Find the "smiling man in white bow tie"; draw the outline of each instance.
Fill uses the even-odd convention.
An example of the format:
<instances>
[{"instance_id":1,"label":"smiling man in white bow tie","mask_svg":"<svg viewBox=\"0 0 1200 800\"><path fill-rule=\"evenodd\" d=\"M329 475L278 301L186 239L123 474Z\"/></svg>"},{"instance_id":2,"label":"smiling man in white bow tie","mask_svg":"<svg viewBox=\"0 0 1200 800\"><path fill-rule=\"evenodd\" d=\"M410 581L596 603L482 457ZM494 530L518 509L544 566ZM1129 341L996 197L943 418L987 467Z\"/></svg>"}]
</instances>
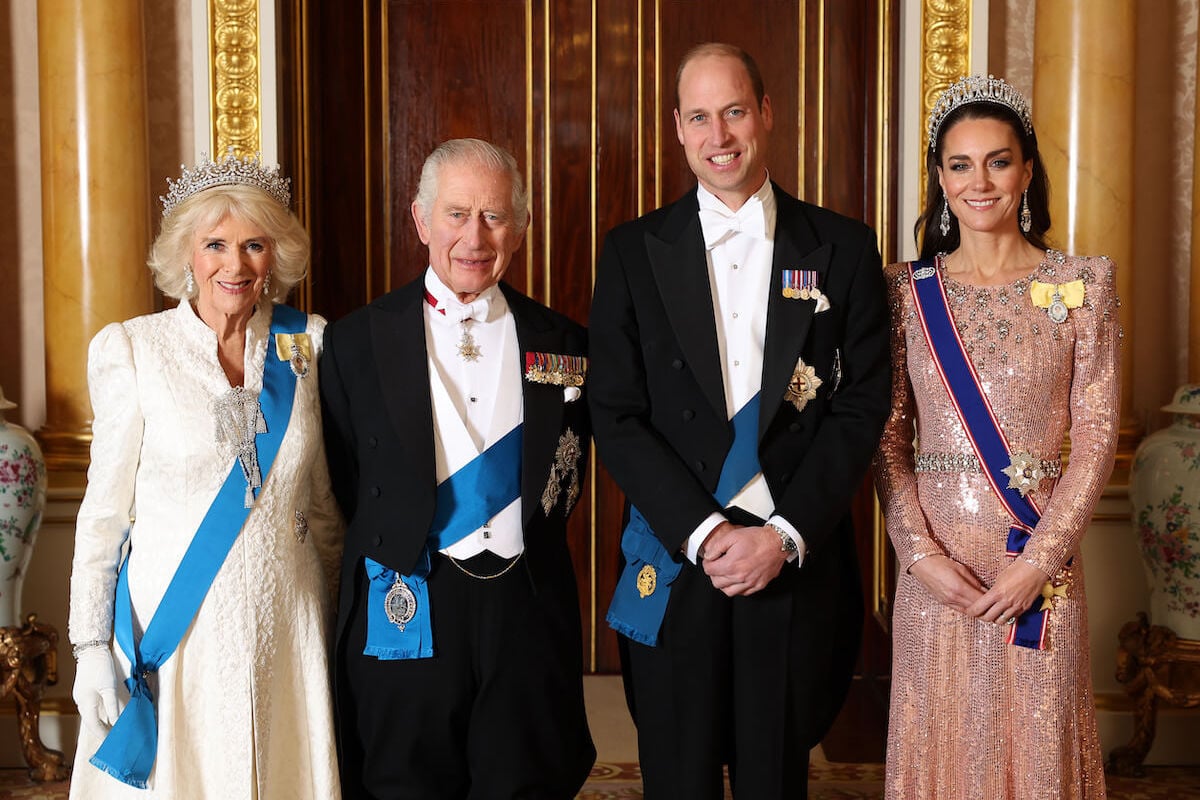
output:
<instances>
[{"instance_id":1,"label":"smiling man in white bow tie","mask_svg":"<svg viewBox=\"0 0 1200 800\"><path fill-rule=\"evenodd\" d=\"M621 545L625 565L607 619L621 636L627 697L637 726L646 800L722 798L722 765L728 765L735 799L776 800L806 797L808 752L826 732L842 702L852 673L862 622L862 600L848 505L863 479L888 411L890 378L884 283L874 235L866 225L790 197L767 178L766 151L774 115L753 58L732 45L704 44L689 50L677 72L676 132L699 186L678 201L609 232L601 258L591 314L591 407L598 452L631 503Z\"/></svg>"},{"instance_id":2,"label":"smiling man in white bow tie","mask_svg":"<svg viewBox=\"0 0 1200 800\"><path fill-rule=\"evenodd\" d=\"M585 329L500 282L531 219L517 163L508 152L478 139L442 143L425 162L412 213L418 235L429 250L429 267L421 278L328 326L320 370L327 455L335 493L348 522L341 577L335 658L335 696L344 798L569 800L583 783L595 758L582 697L582 650L577 590L565 533L566 521L580 495L590 431L586 403Z\"/></svg>"}]
</instances>

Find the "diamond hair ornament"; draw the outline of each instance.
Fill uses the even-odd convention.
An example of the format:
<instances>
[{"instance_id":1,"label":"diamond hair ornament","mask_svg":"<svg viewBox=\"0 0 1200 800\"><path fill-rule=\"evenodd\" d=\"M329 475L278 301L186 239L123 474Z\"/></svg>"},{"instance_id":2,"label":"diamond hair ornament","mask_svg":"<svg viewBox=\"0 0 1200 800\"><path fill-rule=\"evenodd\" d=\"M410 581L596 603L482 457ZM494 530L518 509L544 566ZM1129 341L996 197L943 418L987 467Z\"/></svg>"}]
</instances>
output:
<instances>
[{"instance_id":1,"label":"diamond hair ornament","mask_svg":"<svg viewBox=\"0 0 1200 800\"><path fill-rule=\"evenodd\" d=\"M167 179L169 192L159 198L163 208L163 218L169 216L174 209L197 193L219 186L241 185L255 187L265 192L286 209L290 207L290 179L279 175L279 165L267 167L262 164L260 152L251 157L238 158L231 147L224 159L217 161L209 159L207 153L202 153L194 169L189 169L181 163L182 172L178 180Z\"/></svg>"},{"instance_id":2,"label":"diamond hair ornament","mask_svg":"<svg viewBox=\"0 0 1200 800\"><path fill-rule=\"evenodd\" d=\"M1031 134L1033 130L1031 117L1027 100L1019 91L1003 79L992 76L973 75L961 78L947 88L933 105L928 119L928 145L931 150L935 147L938 132L946 117L959 107L976 102L989 102L1005 106L1014 112L1020 120L1026 134Z\"/></svg>"}]
</instances>

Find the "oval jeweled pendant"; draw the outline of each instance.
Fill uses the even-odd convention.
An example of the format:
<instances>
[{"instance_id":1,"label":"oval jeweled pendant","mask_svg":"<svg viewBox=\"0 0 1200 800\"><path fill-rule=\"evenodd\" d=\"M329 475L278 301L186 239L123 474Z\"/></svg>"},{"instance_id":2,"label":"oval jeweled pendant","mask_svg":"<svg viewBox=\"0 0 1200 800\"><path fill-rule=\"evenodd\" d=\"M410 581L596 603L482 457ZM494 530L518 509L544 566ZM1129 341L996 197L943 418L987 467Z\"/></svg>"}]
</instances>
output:
<instances>
[{"instance_id":1,"label":"oval jeweled pendant","mask_svg":"<svg viewBox=\"0 0 1200 800\"><path fill-rule=\"evenodd\" d=\"M1052 321L1059 324L1065 322L1068 317L1068 309L1062 298L1061 294L1056 292L1053 296L1050 304L1047 308L1047 314Z\"/></svg>"},{"instance_id":2,"label":"oval jeweled pendant","mask_svg":"<svg viewBox=\"0 0 1200 800\"><path fill-rule=\"evenodd\" d=\"M412 621L417 610L417 600L413 591L402 579L397 572L395 580L384 599L384 610L389 621L394 624L402 631L408 623Z\"/></svg>"}]
</instances>

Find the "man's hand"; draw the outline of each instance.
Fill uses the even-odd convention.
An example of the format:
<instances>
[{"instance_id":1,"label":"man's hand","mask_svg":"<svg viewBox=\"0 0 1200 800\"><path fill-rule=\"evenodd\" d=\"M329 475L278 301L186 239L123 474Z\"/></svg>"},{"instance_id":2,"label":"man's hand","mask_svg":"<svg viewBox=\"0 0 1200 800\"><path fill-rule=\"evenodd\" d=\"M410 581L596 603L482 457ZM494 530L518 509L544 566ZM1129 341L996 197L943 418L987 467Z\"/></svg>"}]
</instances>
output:
<instances>
[{"instance_id":1,"label":"man's hand","mask_svg":"<svg viewBox=\"0 0 1200 800\"><path fill-rule=\"evenodd\" d=\"M729 523L721 523L708 537L701 549L704 571L710 578L714 586L728 596L747 596L761 590L780 573L787 555L781 548L779 535L774 529L765 527L736 527Z\"/></svg>"},{"instance_id":2,"label":"man's hand","mask_svg":"<svg viewBox=\"0 0 1200 800\"><path fill-rule=\"evenodd\" d=\"M968 608L985 594L985 588L975 575L964 565L942 554L928 556L913 563L909 571L939 603L963 613L969 613Z\"/></svg>"}]
</instances>

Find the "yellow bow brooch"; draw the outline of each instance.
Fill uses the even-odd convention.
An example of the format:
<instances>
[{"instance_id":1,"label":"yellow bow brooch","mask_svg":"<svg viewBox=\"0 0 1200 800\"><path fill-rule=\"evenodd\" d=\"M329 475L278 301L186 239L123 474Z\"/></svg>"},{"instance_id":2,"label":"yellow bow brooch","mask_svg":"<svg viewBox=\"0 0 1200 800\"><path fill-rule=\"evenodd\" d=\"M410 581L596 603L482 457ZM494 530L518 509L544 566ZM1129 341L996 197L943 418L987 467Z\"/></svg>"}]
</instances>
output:
<instances>
[{"instance_id":1,"label":"yellow bow brooch","mask_svg":"<svg viewBox=\"0 0 1200 800\"><path fill-rule=\"evenodd\" d=\"M303 378L308 374L313 355L309 335L302 333L293 334L277 333L275 337L276 355L280 360L287 361L296 377Z\"/></svg>"},{"instance_id":2,"label":"yellow bow brooch","mask_svg":"<svg viewBox=\"0 0 1200 800\"><path fill-rule=\"evenodd\" d=\"M1035 280L1031 282L1030 292L1031 300L1036 307L1045 308L1050 319L1056 323L1063 323L1068 317L1068 310L1080 307L1083 302L1085 291L1084 283L1081 279L1062 284L1043 283Z\"/></svg>"}]
</instances>

